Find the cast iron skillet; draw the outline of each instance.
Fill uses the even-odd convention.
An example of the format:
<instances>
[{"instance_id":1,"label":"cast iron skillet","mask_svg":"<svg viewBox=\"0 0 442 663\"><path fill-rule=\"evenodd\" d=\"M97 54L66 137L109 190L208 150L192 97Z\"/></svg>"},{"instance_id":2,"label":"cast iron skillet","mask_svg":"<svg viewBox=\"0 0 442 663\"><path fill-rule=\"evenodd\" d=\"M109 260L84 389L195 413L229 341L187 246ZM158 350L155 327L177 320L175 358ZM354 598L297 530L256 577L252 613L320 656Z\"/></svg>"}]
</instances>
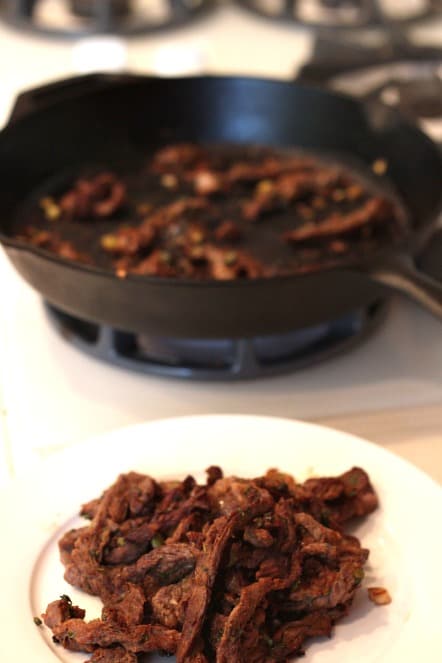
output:
<instances>
[{"instance_id":1,"label":"cast iron skillet","mask_svg":"<svg viewBox=\"0 0 442 663\"><path fill-rule=\"evenodd\" d=\"M288 331L337 317L353 309L369 305L392 288L405 293L442 318L442 285L415 269L413 260L434 230L441 203L442 161L439 151L428 138L388 108L367 108L347 97L287 82L235 77L207 77L164 79L126 75L104 75L96 74L63 81L20 95L7 128L0 135L0 238L17 270L47 301L65 311L91 321L109 324L118 329L179 337L247 337ZM126 158L138 157L154 145L185 140L210 143L231 142L260 143L276 146L309 148L369 165L380 156L389 163L388 176L399 193L415 225L414 235L400 250L387 247L365 261L317 273L278 278L224 282L200 282L135 276L119 279L109 271L69 262L13 239L16 207L43 183L59 173L80 168L93 159L108 164Z\"/></svg>"}]
</instances>

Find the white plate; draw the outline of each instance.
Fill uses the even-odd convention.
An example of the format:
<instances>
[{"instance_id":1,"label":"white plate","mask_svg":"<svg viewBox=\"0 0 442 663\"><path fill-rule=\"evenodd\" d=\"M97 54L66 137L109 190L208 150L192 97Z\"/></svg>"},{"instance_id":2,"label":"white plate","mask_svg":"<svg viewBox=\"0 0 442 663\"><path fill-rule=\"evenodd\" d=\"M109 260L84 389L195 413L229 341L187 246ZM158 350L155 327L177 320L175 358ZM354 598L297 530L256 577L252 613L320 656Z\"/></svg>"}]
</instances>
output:
<instances>
[{"instance_id":1,"label":"white plate","mask_svg":"<svg viewBox=\"0 0 442 663\"><path fill-rule=\"evenodd\" d=\"M428 663L442 660L442 637L440 628L442 540L441 534L442 490L431 479L411 465L379 447L357 438L318 426L284 419L242 416L178 417L119 430L62 452L37 468L39 473L14 483L0 494L0 516L1 536L0 661L43 663L60 660L66 663L85 661L86 654L72 654L52 644L47 629L33 625L33 616L40 614L48 602L65 592L87 610L88 619L99 615L99 601L75 590L63 581L63 568L58 559L57 541L63 531L76 525L76 517L80 504L98 495L123 471L133 469L160 477L182 477L189 472L202 480L205 468L212 464L220 464L227 474L255 476L275 466L302 480L311 475L334 475L357 464L367 470L380 497L381 507L356 529L356 533L371 551L367 573L350 615L338 624L331 640L317 639L307 649L307 663L404 663L422 660ZM364 586L378 585L387 587L394 599L390 605L378 608L368 601Z\"/></svg>"}]
</instances>

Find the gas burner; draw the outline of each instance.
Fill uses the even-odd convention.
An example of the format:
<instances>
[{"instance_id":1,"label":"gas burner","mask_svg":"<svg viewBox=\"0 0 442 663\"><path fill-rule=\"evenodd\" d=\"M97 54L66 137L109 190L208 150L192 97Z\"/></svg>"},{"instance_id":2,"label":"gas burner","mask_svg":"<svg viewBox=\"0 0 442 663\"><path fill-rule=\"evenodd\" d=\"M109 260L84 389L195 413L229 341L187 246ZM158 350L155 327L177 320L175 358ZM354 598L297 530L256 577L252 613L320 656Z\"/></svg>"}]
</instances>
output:
<instances>
[{"instance_id":1,"label":"gas burner","mask_svg":"<svg viewBox=\"0 0 442 663\"><path fill-rule=\"evenodd\" d=\"M338 44L328 38L317 38L310 62L303 66L297 76L298 81L319 85L324 85L336 91L354 96L369 104L382 104L396 109L412 121L417 123L437 142L442 142L442 49L430 46L422 47L413 45L404 35L401 40L394 43L387 43L380 47L371 48L342 41Z\"/></svg>"},{"instance_id":2,"label":"gas burner","mask_svg":"<svg viewBox=\"0 0 442 663\"><path fill-rule=\"evenodd\" d=\"M46 303L45 308L52 323L65 340L90 355L111 364L142 373L170 377L175 377L198 380L230 381L265 377L293 372L310 366L348 350L366 338L385 317L387 302L380 300L367 308L351 312L336 320L291 332L247 339L185 339L153 337L148 335L120 331L81 320Z\"/></svg>"},{"instance_id":3,"label":"gas burner","mask_svg":"<svg viewBox=\"0 0 442 663\"><path fill-rule=\"evenodd\" d=\"M65 37L78 37L97 34L117 34L127 36L154 32L163 29L177 27L199 17L215 4L213 0L9 0L3 0L0 6L0 19L15 27L48 36Z\"/></svg>"},{"instance_id":4,"label":"gas burner","mask_svg":"<svg viewBox=\"0 0 442 663\"><path fill-rule=\"evenodd\" d=\"M391 0L237 0L238 4L264 18L316 28L334 29L363 28L384 26L385 19L391 22L404 25L439 15L442 7L441 0L402 0L398 2Z\"/></svg>"},{"instance_id":5,"label":"gas burner","mask_svg":"<svg viewBox=\"0 0 442 663\"><path fill-rule=\"evenodd\" d=\"M411 119L428 119L437 118L442 120L442 59L438 61L430 61L418 62L414 61L394 62L388 64L369 67L367 69L335 76L331 81L332 87L337 90L363 97L367 101L377 100L391 107L395 107Z\"/></svg>"}]
</instances>

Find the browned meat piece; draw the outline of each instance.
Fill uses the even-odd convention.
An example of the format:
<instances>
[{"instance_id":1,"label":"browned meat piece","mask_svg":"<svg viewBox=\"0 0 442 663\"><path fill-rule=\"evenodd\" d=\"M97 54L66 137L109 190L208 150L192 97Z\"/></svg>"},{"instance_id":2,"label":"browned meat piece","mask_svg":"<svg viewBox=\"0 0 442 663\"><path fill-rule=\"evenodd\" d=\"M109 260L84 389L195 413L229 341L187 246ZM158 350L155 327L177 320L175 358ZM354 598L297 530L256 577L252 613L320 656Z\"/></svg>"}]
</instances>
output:
<instances>
[{"instance_id":1,"label":"browned meat piece","mask_svg":"<svg viewBox=\"0 0 442 663\"><path fill-rule=\"evenodd\" d=\"M275 469L269 469L264 476L258 479L259 484L266 488L273 495L275 492L275 496L279 497L291 495L295 496L298 486L292 476L281 472Z\"/></svg>"},{"instance_id":2,"label":"browned meat piece","mask_svg":"<svg viewBox=\"0 0 442 663\"><path fill-rule=\"evenodd\" d=\"M387 222L395 217L395 213L393 205L384 199L380 198L372 198L367 201L359 208L352 212L346 214L333 213L324 220L316 224L310 223L285 233L284 238L290 242L302 242L317 239L327 238L332 236L346 234L352 232L370 224Z\"/></svg>"},{"instance_id":3,"label":"browned meat piece","mask_svg":"<svg viewBox=\"0 0 442 663\"><path fill-rule=\"evenodd\" d=\"M81 516L88 512L90 516L95 517L98 510L106 499L106 510L104 515L108 515L114 522L121 522L125 520L127 516L137 516L149 513L152 501L156 495L157 489L157 484L151 477L134 472L130 472L120 476L116 483L109 489L97 500L93 500L82 507Z\"/></svg>"},{"instance_id":4,"label":"browned meat piece","mask_svg":"<svg viewBox=\"0 0 442 663\"><path fill-rule=\"evenodd\" d=\"M271 510L274 505L273 499L267 490L261 488L252 481L233 477L221 479L211 486L208 490L209 498L214 508L218 509L221 514L228 515L238 512L246 513L250 517L257 516Z\"/></svg>"},{"instance_id":5,"label":"browned meat piece","mask_svg":"<svg viewBox=\"0 0 442 663\"><path fill-rule=\"evenodd\" d=\"M174 263L174 258L170 251L158 249L152 252L149 257L143 260L130 270L132 273L142 275L154 275L162 277L173 277L177 276L178 272L176 265Z\"/></svg>"},{"instance_id":6,"label":"browned meat piece","mask_svg":"<svg viewBox=\"0 0 442 663\"><path fill-rule=\"evenodd\" d=\"M323 189L336 184L341 181L341 174L332 170L319 170L316 172L294 172L284 173L274 180L266 180L257 187L254 197L243 205L243 217L249 221L255 221L263 214L278 210L287 207L288 204L313 194L319 189Z\"/></svg>"},{"instance_id":7,"label":"browned meat piece","mask_svg":"<svg viewBox=\"0 0 442 663\"><path fill-rule=\"evenodd\" d=\"M73 529L66 532L60 540L58 545L59 549L61 562L65 565L69 563L71 559L71 555L74 548L75 544L79 537L86 533L88 527Z\"/></svg>"},{"instance_id":8,"label":"browned meat piece","mask_svg":"<svg viewBox=\"0 0 442 663\"><path fill-rule=\"evenodd\" d=\"M230 220L225 220L216 228L214 232L214 236L217 241L224 242L235 242L241 239L243 235L243 233L235 222Z\"/></svg>"},{"instance_id":9,"label":"browned meat piece","mask_svg":"<svg viewBox=\"0 0 442 663\"><path fill-rule=\"evenodd\" d=\"M253 617L258 607L261 606L266 596L273 586L273 579L266 578L259 581L244 588L241 593L240 601L230 614L226 622L225 627L217 648L217 663L230 663L234 661L238 661L242 659L240 653L242 649L241 635L249 622Z\"/></svg>"},{"instance_id":10,"label":"browned meat piece","mask_svg":"<svg viewBox=\"0 0 442 663\"><path fill-rule=\"evenodd\" d=\"M317 498L325 503L323 510L324 517L339 523L343 523L351 518L367 515L378 507L378 499L366 473L360 468L355 467L339 477L331 478L309 479L304 483L304 487Z\"/></svg>"},{"instance_id":11,"label":"browned meat piece","mask_svg":"<svg viewBox=\"0 0 442 663\"><path fill-rule=\"evenodd\" d=\"M91 179L80 179L76 181L72 189L64 194L60 200L59 205L63 215L72 219L103 218L112 216L122 208L126 201L126 187L113 173L102 173Z\"/></svg>"},{"instance_id":12,"label":"browned meat piece","mask_svg":"<svg viewBox=\"0 0 442 663\"><path fill-rule=\"evenodd\" d=\"M62 598L51 603L47 606L46 611L42 616L45 624L52 629L71 618L78 618L82 619L85 615L85 611L77 606L73 606L71 600L67 597L62 597Z\"/></svg>"},{"instance_id":13,"label":"browned meat piece","mask_svg":"<svg viewBox=\"0 0 442 663\"><path fill-rule=\"evenodd\" d=\"M272 551L272 555L267 557L260 561L258 570L256 572L256 578L258 579L268 577L272 577L273 579L287 577L290 569L290 559L285 555L278 552Z\"/></svg>"},{"instance_id":14,"label":"browned meat piece","mask_svg":"<svg viewBox=\"0 0 442 663\"><path fill-rule=\"evenodd\" d=\"M72 550L69 560L65 565L65 580L72 585L77 587L90 594L101 596L107 581L106 575L101 572L101 568L96 557L97 553L91 542L91 533L88 528L86 532L78 537Z\"/></svg>"},{"instance_id":15,"label":"browned meat piece","mask_svg":"<svg viewBox=\"0 0 442 663\"><path fill-rule=\"evenodd\" d=\"M192 514L210 512L210 506L205 487L194 485L186 480L182 483L175 487L167 488L163 494L162 499L158 502L155 513L154 521L164 533L171 534L187 515Z\"/></svg>"},{"instance_id":16,"label":"browned meat piece","mask_svg":"<svg viewBox=\"0 0 442 663\"><path fill-rule=\"evenodd\" d=\"M207 484L208 486L212 485L217 481L223 478L223 472L221 468L217 466L211 466L206 470L207 478Z\"/></svg>"},{"instance_id":17,"label":"browned meat piece","mask_svg":"<svg viewBox=\"0 0 442 663\"><path fill-rule=\"evenodd\" d=\"M71 241L64 240L60 237L59 233L54 231L38 230L33 227L28 227L25 233L24 239L36 247L48 250L66 259L87 264L91 263L91 259L89 255L76 249Z\"/></svg>"},{"instance_id":18,"label":"browned meat piece","mask_svg":"<svg viewBox=\"0 0 442 663\"><path fill-rule=\"evenodd\" d=\"M309 637L324 635L329 637L331 634L332 621L329 615L323 611L311 613L300 619L285 624L276 632L272 638L273 642L272 647L272 654L277 661L285 661L289 655L300 655L303 653L301 647L305 639Z\"/></svg>"},{"instance_id":19,"label":"browned meat piece","mask_svg":"<svg viewBox=\"0 0 442 663\"><path fill-rule=\"evenodd\" d=\"M138 659L136 654L127 651L123 648L118 646L117 647L101 649L103 648L96 649L89 660L89 663L137 663Z\"/></svg>"},{"instance_id":20,"label":"browned meat piece","mask_svg":"<svg viewBox=\"0 0 442 663\"><path fill-rule=\"evenodd\" d=\"M160 149L156 152L152 162L152 169L156 172L162 173L175 172L192 166L203 158L204 153L200 146L193 144L181 143L183 144L170 145Z\"/></svg>"},{"instance_id":21,"label":"browned meat piece","mask_svg":"<svg viewBox=\"0 0 442 663\"><path fill-rule=\"evenodd\" d=\"M158 623L169 628L180 630L184 622L188 602L193 589L193 577L188 575L179 582L162 587L155 593L151 600L152 612L153 616Z\"/></svg>"},{"instance_id":22,"label":"browned meat piece","mask_svg":"<svg viewBox=\"0 0 442 663\"><path fill-rule=\"evenodd\" d=\"M193 579L194 585L187 607L182 633L177 652L177 663L183 663L191 654L197 644L203 624L207 607L210 601L213 587L221 560L231 536L238 524L238 515L233 515L228 518L224 516L216 519L208 530L203 546L207 552L200 554Z\"/></svg>"},{"instance_id":23,"label":"browned meat piece","mask_svg":"<svg viewBox=\"0 0 442 663\"><path fill-rule=\"evenodd\" d=\"M147 653L157 651L163 651L171 654L175 652L179 639L179 632L156 625L139 625L128 627L122 627L116 624L98 619L86 622L80 619L71 619L53 628L54 638L67 649L74 651L82 651L91 652L97 647L111 647L115 645L119 645L129 652L138 653Z\"/></svg>"},{"instance_id":24,"label":"browned meat piece","mask_svg":"<svg viewBox=\"0 0 442 663\"><path fill-rule=\"evenodd\" d=\"M143 588L137 585L129 583L122 592L113 594L111 600L105 603L102 613L102 621L111 621L121 626L134 626L142 623L144 618L144 607L146 601Z\"/></svg>"},{"instance_id":25,"label":"browned meat piece","mask_svg":"<svg viewBox=\"0 0 442 663\"><path fill-rule=\"evenodd\" d=\"M321 560L316 559L314 564L306 567L309 572L305 581L300 581L299 585L290 594L289 600L283 607L290 612L300 612L323 609L327 609L346 604L352 600L355 590L360 583L363 576L362 566L365 562L363 550L360 555L353 558L337 561L338 551L334 551L334 555L324 557L327 563L321 563ZM334 571L327 565L334 560L337 567ZM301 554L305 553L301 549Z\"/></svg>"},{"instance_id":26,"label":"browned meat piece","mask_svg":"<svg viewBox=\"0 0 442 663\"><path fill-rule=\"evenodd\" d=\"M182 197L177 200L167 205L160 207L147 216L140 227L146 229L152 227L157 230L167 229L172 222L185 218L192 220L199 212L208 208L209 204L207 200L196 197Z\"/></svg>"},{"instance_id":27,"label":"browned meat piece","mask_svg":"<svg viewBox=\"0 0 442 663\"><path fill-rule=\"evenodd\" d=\"M253 546L259 548L267 548L273 545L274 541L273 537L268 530L258 527L250 525L246 527L243 536L244 540L251 544Z\"/></svg>"},{"instance_id":28,"label":"browned meat piece","mask_svg":"<svg viewBox=\"0 0 442 663\"><path fill-rule=\"evenodd\" d=\"M80 515L89 520L92 520L100 504L101 498L96 498L82 505L80 511Z\"/></svg>"},{"instance_id":29,"label":"browned meat piece","mask_svg":"<svg viewBox=\"0 0 442 663\"><path fill-rule=\"evenodd\" d=\"M309 170L312 164L312 160L303 158L291 159L280 159L273 157L268 157L261 161L255 162L243 162L237 163L221 171L212 169L209 164L210 155L206 154L205 159L196 168L185 173L185 179L192 182L196 193L200 195L209 195L228 192L232 185L239 184L249 184L261 180L266 183L268 178L274 177L294 171Z\"/></svg>"},{"instance_id":30,"label":"browned meat piece","mask_svg":"<svg viewBox=\"0 0 442 663\"><path fill-rule=\"evenodd\" d=\"M188 535L192 537L200 532L204 519L201 513L192 513L183 517L172 534L166 539L166 544L182 542L192 542L193 539L189 540Z\"/></svg>"},{"instance_id":31,"label":"browned meat piece","mask_svg":"<svg viewBox=\"0 0 442 663\"><path fill-rule=\"evenodd\" d=\"M214 246L208 245L205 248L204 256L207 260L209 264L209 273L217 280L227 280L241 278L257 278L264 275L264 269L261 263L250 255L243 251L235 251L219 249Z\"/></svg>"},{"instance_id":32,"label":"browned meat piece","mask_svg":"<svg viewBox=\"0 0 442 663\"><path fill-rule=\"evenodd\" d=\"M193 571L196 561L196 551L192 549L188 544L176 543L174 544L166 544L155 549L139 558L135 564L125 567L121 573L121 577L128 582L136 583L143 582L146 575L152 577L158 586L168 585L178 582L183 578Z\"/></svg>"},{"instance_id":33,"label":"browned meat piece","mask_svg":"<svg viewBox=\"0 0 442 663\"><path fill-rule=\"evenodd\" d=\"M145 522L126 531L123 531L127 528L121 528L112 534L106 547L103 552L103 562L107 564L129 564L137 560L141 555L145 553L150 546L152 539L156 534L158 529L155 525Z\"/></svg>"},{"instance_id":34,"label":"browned meat piece","mask_svg":"<svg viewBox=\"0 0 442 663\"><path fill-rule=\"evenodd\" d=\"M274 178L288 172L309 170L313 165L312 159L302 157L283 159L269 156L259 163L237 163L230 167L227 173L227 178L230 183L247 182L256 182L260 180L266 181L269 178Z\"/></svg>"},{"instance_id":35,"label":"browned meat piece","mask_svg":"<svg viewBox=\"0 0 442 663\"><path fill-rule=\"evenodd\" d=\"M117 255L121 255L132 256L151 247L154 241L156 232L154 228L150 226L140 227L142 228L126 226L118 228L114 233L101 236L101 246L106 252Z\"/></svg>"}]
</instances>

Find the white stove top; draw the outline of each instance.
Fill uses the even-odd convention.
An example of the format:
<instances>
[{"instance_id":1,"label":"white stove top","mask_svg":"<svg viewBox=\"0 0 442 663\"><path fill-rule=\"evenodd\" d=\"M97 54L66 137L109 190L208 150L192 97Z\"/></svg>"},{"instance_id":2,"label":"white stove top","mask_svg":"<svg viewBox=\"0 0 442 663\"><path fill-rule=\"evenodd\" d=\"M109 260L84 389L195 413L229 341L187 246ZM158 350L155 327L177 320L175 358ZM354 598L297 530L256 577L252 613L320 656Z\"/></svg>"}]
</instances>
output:
<instances>
[{"instance_id":1,"label":"white stove top","mask_svg":"<svg viewBox=\"0 0 442 663\"><path fill-rule=\"evenodd\" d=\"M0 483L56 450L112 428L144 420L178 415L208 413L251 413L320 420L357 433L365 434L409 458L442 480L442 343L441 324L415 305L394 297L386 319L373 336L349 353L293 375L242 383L199 383L139 375L106 365L85 355L58 336L49 323L39 297L18 276L0 250L0 280L3 300L0 309ZM108 41L91 55L90 41L68 43L21 35L0 25L0 124L6 120L14 95L21 89L96 67L107 47L109 69L125 65L133 71L173 73L185 67L219 73L240 73L289 78L309 55L312 41L308 31L270 24L229 7L193 27L115 45Z\"/></svg>"}]
</instances>

